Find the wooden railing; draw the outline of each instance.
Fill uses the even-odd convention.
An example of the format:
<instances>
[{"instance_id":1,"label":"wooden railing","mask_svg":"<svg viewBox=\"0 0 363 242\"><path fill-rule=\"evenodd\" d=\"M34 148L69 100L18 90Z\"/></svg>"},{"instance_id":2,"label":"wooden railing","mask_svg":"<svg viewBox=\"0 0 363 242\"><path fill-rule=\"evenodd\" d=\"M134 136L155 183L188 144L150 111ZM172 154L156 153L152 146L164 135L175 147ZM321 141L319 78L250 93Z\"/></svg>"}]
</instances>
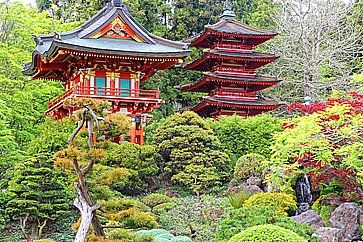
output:
<instances>
[{"instance_id":1,"label":"wooden railing","mask_svg":"<svg viewBox=\"0 0 363 242\"><path fill-rule=\"evenodd\" d=\"M137 90L133 89L113 88L102 88L86 86L75 86L68 90L59 97L49 102L48 107L49 108L64 100L72 95L76 95L80 96L97 98L101 97L105 98L109 97L116 98L135 98L156 99L160 99L160 94L158 90Z\"/></svg>"},{"instance_id":2,"label":"wooden railing","mask_svg":"<svg viewBox=\"0 0 363 242\"><path fill-rule=\"evenodd\" d=\"M211 96L217 95L224 96L238 97L242 97L255 98L257 94L258 93L253 91L251 92L238 90L230 89L218 89L212 92L211 91Z\"/></svg>"}]
</instances>

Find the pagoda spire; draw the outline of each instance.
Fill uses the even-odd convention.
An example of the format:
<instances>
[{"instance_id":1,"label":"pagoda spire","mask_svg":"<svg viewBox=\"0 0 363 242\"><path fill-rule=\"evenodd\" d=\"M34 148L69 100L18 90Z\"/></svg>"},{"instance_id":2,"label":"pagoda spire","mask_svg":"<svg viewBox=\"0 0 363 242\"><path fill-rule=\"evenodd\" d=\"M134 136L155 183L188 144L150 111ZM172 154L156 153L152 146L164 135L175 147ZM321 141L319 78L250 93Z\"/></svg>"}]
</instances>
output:
<instances>
[{"instance_id":1,"label":"pagoda spire","mask_svg":"<svg viewBox=\"0 0 363 242\"><path fill-rule=\"evenodd\" d=\"M231 4L230 0L225 0L224 5L224 11L222 15L221 14L220 19L226 18L230 18L234 19L236 16L234 12L232 6L232 2Z\"/></svg>"}]
</instances>

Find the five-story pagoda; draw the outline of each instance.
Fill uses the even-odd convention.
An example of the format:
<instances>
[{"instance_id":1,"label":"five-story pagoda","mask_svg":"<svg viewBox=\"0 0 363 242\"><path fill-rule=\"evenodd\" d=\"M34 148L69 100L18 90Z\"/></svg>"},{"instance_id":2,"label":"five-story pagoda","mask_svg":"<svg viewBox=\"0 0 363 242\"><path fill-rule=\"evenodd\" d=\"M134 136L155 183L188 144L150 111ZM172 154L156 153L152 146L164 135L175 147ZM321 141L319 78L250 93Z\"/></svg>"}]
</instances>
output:
<instances>
[{"instance_id":1,"label":"five-story pagoda","mask_svg":"<svg viewBox=\"0 0 363 242\"><path fill-rule=\"evenodd\" d=\"M188 91L209 93L209 95L204 97L196 106L186 107L202 116L217 118L221 115L231 115L235 114L246 117L255 115L278 108L279 103L260 99L256 96L258 91L277 84L281 80L271 77L260 76L256 73L256 69L274 61L279 58L271 54L260 53L253 50L254 47L274 37L278 33L271 31L261 30L237 21L230 5L226 4L226 9L218 22L213 25L207 25L204 31L199 35L185 40L193 47L205 48L203 55L201 58L186 64L184 67L187 70L193 70L204 71L203 76L198 82L180 86L181 90L185 92Z\"/></svg>"},{"instance_id":2,"label":"five-story pagoda","mask_svg":"<svg viewBox=\"0 0 363 242\"><path fill-rule=\"evenodd\" d=\"M67 106L65 101L70 98L91 98L105 100L111 103L111 113L122 112L134 117L135 123L131 133L131 142L143 143L143 129L141 125L141 119L163 103L159 96L159 90L140 90L140 83L146 80L158 70L165 70L179 62L182 57L189 55L185 44L164 39L149 32L130 14L125 5L118 0L114 0L81 26L74 30L64 33L55 33L51 35L41 35L35 37L36 47L32 57L32 62L25 64L23 73L34 79L39 78L62 81L66 91L59 97L49 103L46 113L60 119L73 114L76 108Z\"/></svg>"}]
</instances>

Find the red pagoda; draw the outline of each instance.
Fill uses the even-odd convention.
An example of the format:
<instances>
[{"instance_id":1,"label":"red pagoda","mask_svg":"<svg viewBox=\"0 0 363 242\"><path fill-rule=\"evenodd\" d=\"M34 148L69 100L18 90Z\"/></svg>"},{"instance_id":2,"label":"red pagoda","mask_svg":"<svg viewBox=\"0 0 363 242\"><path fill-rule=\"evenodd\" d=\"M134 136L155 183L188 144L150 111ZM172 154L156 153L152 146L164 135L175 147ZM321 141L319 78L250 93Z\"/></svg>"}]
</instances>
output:
<instances>
[{"instance_id":1,"label":"red pagoda","mask_svg":"<svg viewBox=\"0 0 363 242\"><path fill-rule=\"evenodd\" d=\"M228 5L227 9L220 18L219 22L213 25L207 25L204 31L199 35L186 40L192 47L206 48L201 58L189 63L184 66L186 70L193 70L204 71L203 76L200 81L182 86L180 87L182 91L203 92L209 93L195 106L185 108L196 112L201 116L217 118L221 115L231 115L236 114L244 117L256 115L277 108L279 103L260 99L256 96L258 91L274 85L281 81L275 78L262 76L256 74L256 69L274 61L279 57L272 55L253 51L254 47L274 37L278 33L271 31L261 30L239 22L235 18L235 14Z\"/></svg>"},{"instance_id":2,"label":"red pagoda","mask_svg":"<svg viewBox=\"0 0 363 242\"><path fill-rule=\"evenodd\" d=\"M158 70L165 70L180 62L181 58L189 54L185 44L164 39L154 35L141 26L120 1L115 0L106 6L84 24L74 30L64 33L55 33L51 35L35 36L36 48L32 56L32 62L25 64L23 73L34 79L40 78L61 81L66 90L61 96L51 101L48 106L47 114L59 119L74 114L74 108L66 105L65 100L72 98L91 98L105 100L111 102L111 113L125 113L133 117L135 121L134 126L131 131L131 142L143 144L143 132L142 121L154 109L160 106L163 102L160 98L158 90L140 90L140 83L145 81Z\"/></svg>"}]
</instances>

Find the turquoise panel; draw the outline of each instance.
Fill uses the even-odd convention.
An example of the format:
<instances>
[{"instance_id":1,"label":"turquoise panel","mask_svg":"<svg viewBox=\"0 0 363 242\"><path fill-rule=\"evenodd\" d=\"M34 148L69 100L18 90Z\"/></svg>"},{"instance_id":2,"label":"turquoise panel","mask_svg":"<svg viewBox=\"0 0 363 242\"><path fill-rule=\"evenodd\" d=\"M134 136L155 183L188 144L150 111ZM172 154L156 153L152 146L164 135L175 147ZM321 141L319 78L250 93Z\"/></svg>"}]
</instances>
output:
<instances>
[{"instance_id":1,"label":"turquoise panel","mask_svg":"<svg viewBox=\"0 0 363 242\"><path fill-rule=\"evenodd\" d=\"M130 96L130 91L131 83L130 79L120 79L120 88L122 89L121 92L121 96Z\"/></svg>"},{"instance_id":2,"label":"turquoise panel","mask_svg":"<svg viewBox=\"0 0 363 242\"><path fill-rule=\"evenodd\" d=\"M96 87L98 88L102 88L100 89L106 88L106 78L104 77L96 77ZM102 95L106 93L102 91L98 91L97 93L98 95Z\"/></svg>"}]
</instances>

